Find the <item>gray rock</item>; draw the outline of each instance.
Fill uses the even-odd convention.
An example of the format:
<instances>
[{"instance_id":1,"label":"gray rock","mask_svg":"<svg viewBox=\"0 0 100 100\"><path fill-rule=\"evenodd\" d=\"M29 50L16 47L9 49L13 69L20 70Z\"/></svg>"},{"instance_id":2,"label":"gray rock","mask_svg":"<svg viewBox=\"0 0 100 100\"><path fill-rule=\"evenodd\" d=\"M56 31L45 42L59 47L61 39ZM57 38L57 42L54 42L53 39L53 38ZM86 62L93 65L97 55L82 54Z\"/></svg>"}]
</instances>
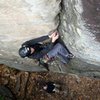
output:
<instances>
[{"instance_id":1,"label":"gray rock","mask_svg":"<svg viewBox=\"0 0 100 100\"><path fill-rule=\"evenodd\" d=\"M57 18L56 18L58 14L60 11L60 4L61 0L12 0L8 1L4 0L1 0L0 3L0 63L3 63L12 67L13 67L24 70L29 70L29 66L31 66L31 67L34 71L43 70L43 68L37 67L33 68L34 63L30 62L30 60L26 59L21 59L18 54L18 51L22 43L26 41L43 35L47 35L51 30L56 29L59 23L59 19Z\"/></svg>"},{"instance_id":2,"label":"gray rock","mask_svg":"<svg viewBox=\"0 0 100 100\"><path fill-rule=\"evenodd\" d=\"M92 64L98 65L100 66L100 34L100 16L98 11L96 11L96 8L100 7L99 2L100 4L100 1L96 0L94 1L88 0L67 0L69 1L63 0L62 3L62 8L60 16L60 21L61 21L59 26L59 30L63 35L64 36L63 38L65 42L66 45L73 54L77 57L84 60L86 62L88 62Z\"/></svg>"},{"instance_id":3,"label":"gray rock","mask_svg":"<svg viewBox=\"0 0 100 100\"><path fill-rule=\"evenodd\" d=\"M23 42L27 40L48 34L48 32L54 29L58 28L61 36L69 50L77 57L69 63L69 64L65 66L63 65L58 61L53 64L50 65L50 70L55 72L68 73L66 72L76 73L80 75L94 76L99 77L100 67L100 15L99 11L100 5L100 1L98 0L68 0L16 0L12 0L8 1L4 0L1 0L0 3L0 55L0 63L2 63L10 66L11 67L21 70L28 71L46 71L43 67L36 65L34 61L26 58L24 59L20 58L18 54L18 50Z\"/></svg>"}]
</instances>

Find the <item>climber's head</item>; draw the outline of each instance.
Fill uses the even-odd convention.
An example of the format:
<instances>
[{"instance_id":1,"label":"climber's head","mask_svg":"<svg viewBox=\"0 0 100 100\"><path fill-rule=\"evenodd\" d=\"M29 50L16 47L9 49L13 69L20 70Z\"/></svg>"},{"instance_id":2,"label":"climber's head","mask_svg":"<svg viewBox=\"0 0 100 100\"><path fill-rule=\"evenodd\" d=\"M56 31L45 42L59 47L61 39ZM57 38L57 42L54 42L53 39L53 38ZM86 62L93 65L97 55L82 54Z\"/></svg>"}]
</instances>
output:
<instances>
[{"instance_id":1,"label":"climber's head","mask_svg":"<svg viewBox=\"0 0 100 100\"><path fill-rule=\"evenodd\" d=\"M19 50L19 55L23 58L30 56L34 51L34 48L26 46L22 46Z\"/></svg>"}]
</instances>

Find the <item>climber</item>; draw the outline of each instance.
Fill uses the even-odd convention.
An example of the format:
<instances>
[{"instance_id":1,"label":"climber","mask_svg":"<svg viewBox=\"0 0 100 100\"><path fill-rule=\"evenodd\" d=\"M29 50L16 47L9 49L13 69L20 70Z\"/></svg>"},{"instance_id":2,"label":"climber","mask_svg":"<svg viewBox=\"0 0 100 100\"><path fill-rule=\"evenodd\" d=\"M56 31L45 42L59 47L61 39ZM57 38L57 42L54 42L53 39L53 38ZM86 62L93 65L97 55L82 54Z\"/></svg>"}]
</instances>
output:
<instances>
[{"instance_id":1,"label":"climber","mask_svg":"<svg viewBox=\"0 0 100 100\"><path fill-rule=\"evenodd\" d=\"M45 66L46 66L47 70L49 70L48 67L48 61L51 61L53 58L58 57L62 60L60 61L66 64L67 62L68 64L69 59L67 58L72 58L73 56L72 54L68 52L68 51L61 43L57 42L58 38L59 38L59 34L57 30L52 31L50 32L51 34L44 36L34 39L27 41L26 42L22 44L22 46L19 50L19 54L22 58L29 57L27 58L37 59L40 63L41 64Z\"/></svg>"},{"instance_id":2,"label":"climber","mask_svg":"<svg viewBox=\"0 0 100 100\"><path fill-rule=\"evenodd\" d=\"M43 87L43 91L44 90L49 93L59 93L61 88L61 86L59 84L49 81L48 82L47 81Z\"/></svg>"}]
</instances>

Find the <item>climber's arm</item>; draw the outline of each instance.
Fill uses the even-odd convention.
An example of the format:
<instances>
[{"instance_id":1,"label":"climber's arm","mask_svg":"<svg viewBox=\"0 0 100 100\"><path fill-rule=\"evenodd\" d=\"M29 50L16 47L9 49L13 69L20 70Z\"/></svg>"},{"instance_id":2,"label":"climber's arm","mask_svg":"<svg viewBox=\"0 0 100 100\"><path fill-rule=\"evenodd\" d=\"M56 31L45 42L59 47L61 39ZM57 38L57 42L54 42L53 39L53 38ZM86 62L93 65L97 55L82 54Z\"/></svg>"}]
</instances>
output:
<instances>
[{"instance_id":1,"label":"climber's arm","mask_svg":"<svg viewBox=\"0 0 100 100\"><path fill-rule=\"evenodd\" d=\"M31 46L37 43L40 43L50 38L49 37L47 34L46 36L44 36L30 40L23 43L22 46L27 45L27 46Z\"/></svg>"}]
</instances>

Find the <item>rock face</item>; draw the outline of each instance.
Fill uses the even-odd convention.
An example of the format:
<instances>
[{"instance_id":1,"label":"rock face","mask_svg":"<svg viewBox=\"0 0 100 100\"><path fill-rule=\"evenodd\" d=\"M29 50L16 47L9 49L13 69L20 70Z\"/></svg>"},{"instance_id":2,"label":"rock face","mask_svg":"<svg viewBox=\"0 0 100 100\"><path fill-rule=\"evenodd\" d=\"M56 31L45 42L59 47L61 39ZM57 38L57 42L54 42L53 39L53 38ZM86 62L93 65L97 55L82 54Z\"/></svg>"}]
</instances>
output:
<instances>
[{"instance_id":1,"label":"rock face","mask_svg":"<svg viewBox=\"0 0 100 100\"><path fill-rule=\"evenodd\" d=\"M54 29L58 28L62 36L64 36L63 39L65 43L68 48L79 60L75 60L70 64L68 66L73 69L76 68L82 72L86 72L87 68L89 72L95 71L99 73L100 72L100 19L100 0L49 0L1 0L0 3L0 63L2 63L18 69L29 71L43 71L45 70L37 66L33 67L34 63L33 60L25 59L21 59L18 54L18 48L19 50L21 44L27 40L38 37L44 35L45 35L50 31ZM83 63L80 63L80 60L86 62L97 65L99 65L98 67L88 65L87 63L85 67L84 67ZM53 67L52 71L57 71L57 69ZM67 66L61 68L64 69Z\"/></svg>"},{"instance_id":2,"label":"rock face","mask_svg":"<svg viewBox=\"0 0 100 100\"><path fill-rule=\"evenodd\" d=\"M100 0L67 0L63 0L62 3L62 10L60 16L60 23L59 30L62 34L63 33L66 44L70 50L71 51L79 58L82 59L87 62L98 65L100 66Z\"/></svg>"},{"instance_id":3,"label":"rock face","mask_svg":"<svg viewBox=\"0 0 100 100\"><path fill-rule=\"evenodd\" d=\"M18 54L18 49L19 49L21 44L27 40L44 35L47 35L49 31L50 31L57 28L58 24L59 24L59 20L58 16L57 16L60 10L60 4L61 0L25 0L1 0L0 3L0 63L4 63L10 66L18 66L18 64L22 64L23 63L23 59L20 58ZM30 65L29 62L24 59L27 62L28 66Z\"/></svg>"}]
</instances>

